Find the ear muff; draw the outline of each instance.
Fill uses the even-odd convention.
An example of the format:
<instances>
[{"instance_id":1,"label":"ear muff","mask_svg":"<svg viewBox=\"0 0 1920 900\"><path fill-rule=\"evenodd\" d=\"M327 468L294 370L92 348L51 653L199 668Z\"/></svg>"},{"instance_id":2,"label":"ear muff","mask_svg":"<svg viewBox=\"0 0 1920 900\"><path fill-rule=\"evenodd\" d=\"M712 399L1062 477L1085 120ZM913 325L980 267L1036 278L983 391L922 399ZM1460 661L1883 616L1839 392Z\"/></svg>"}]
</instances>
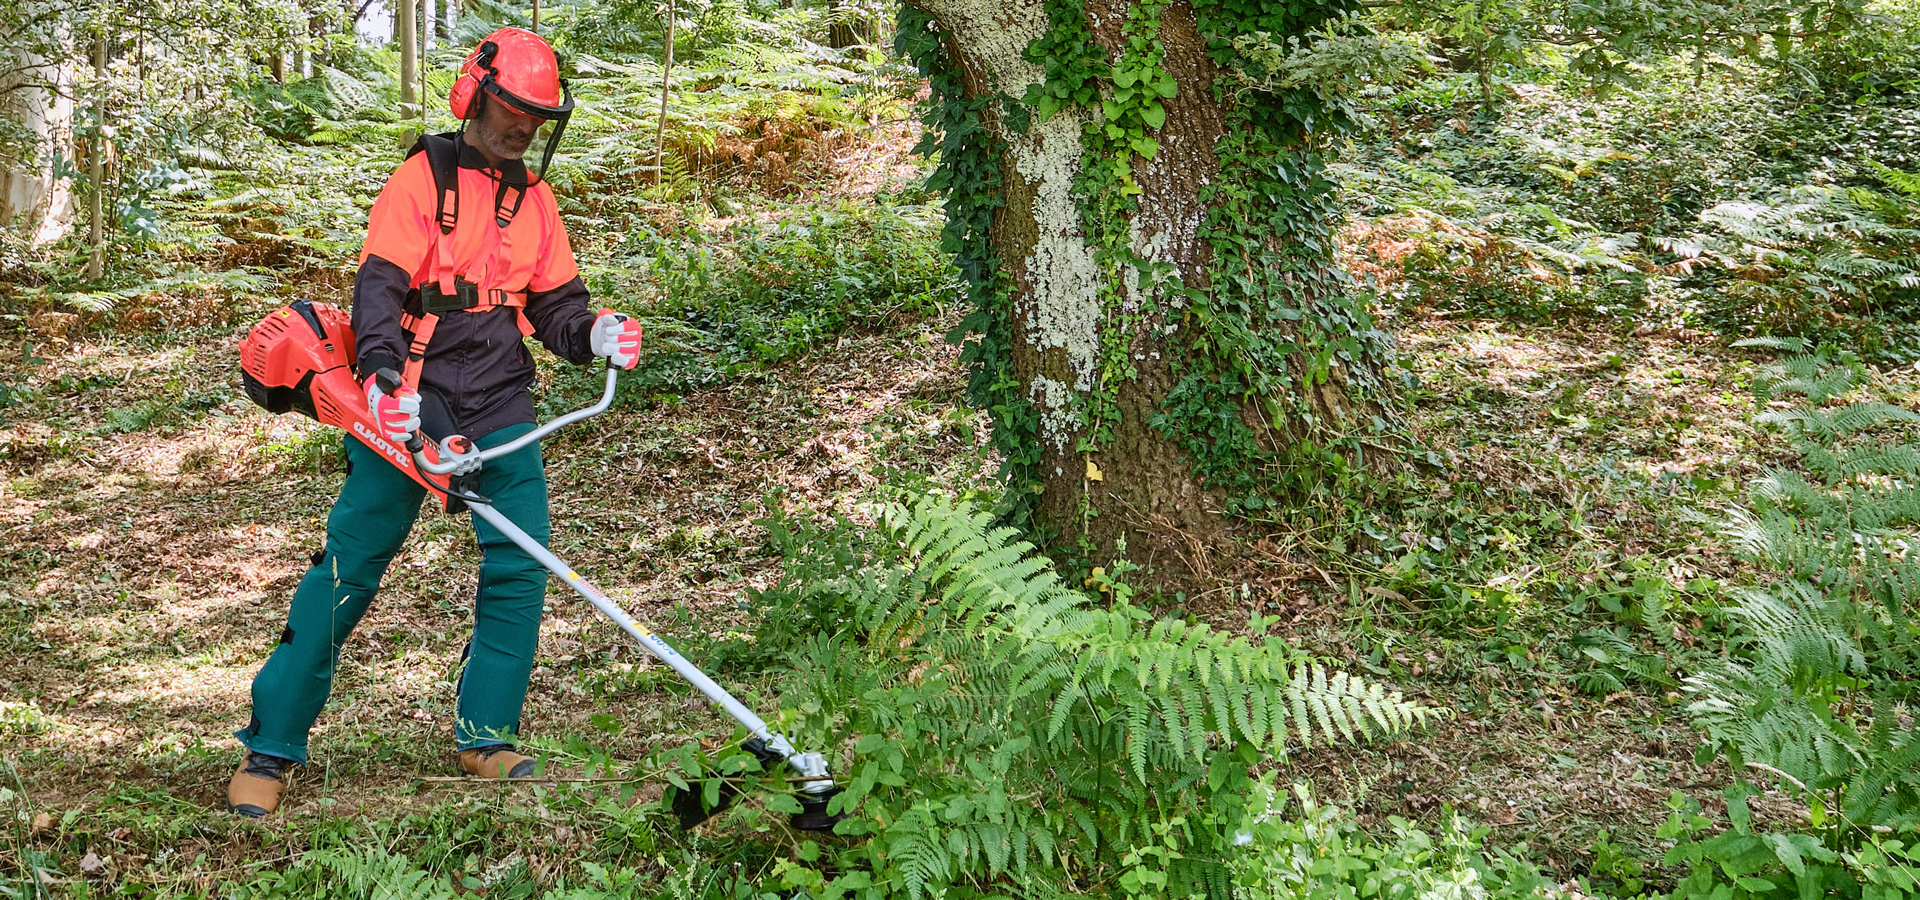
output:
<instances>
[{"instance_id":1,"label":"ear muff","mask_svg":"<svg viewBox=\"0 0 1920 900\"><path fill-rule=\"evenodd\" d=\"M456 80L449 97L449 109L453 116L463 120L471 117L473 99L479 88L478 79L463 72Z\"/></svg>"},{"instance_id":2,"label":"ear muff","mask_svg":"<svg viewBox=\"0 0 1920 900\"><path fill-rule=\"evenodd\" d=\"M449 110L455 117L463 120L471 118L478 110L473 101L481 86L483 77L489 74L497 76L497 70L491 65L498 51L498 45L490 40L482 43L463 67L449 95Z\"/></svg>"}]
</instances>

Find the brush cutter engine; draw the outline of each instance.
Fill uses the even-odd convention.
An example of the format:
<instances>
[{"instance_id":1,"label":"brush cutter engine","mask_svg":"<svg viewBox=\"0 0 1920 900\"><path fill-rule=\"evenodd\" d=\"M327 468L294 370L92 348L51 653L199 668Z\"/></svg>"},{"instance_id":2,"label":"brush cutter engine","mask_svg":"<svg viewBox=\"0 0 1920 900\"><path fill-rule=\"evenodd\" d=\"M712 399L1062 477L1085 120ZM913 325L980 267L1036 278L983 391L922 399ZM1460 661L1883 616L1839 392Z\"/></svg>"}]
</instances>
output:
<instances>
[{"instance_id":1,"label":"brush cutter engine","mask_svg":"<svg viewBox=\"0 0 1920 900\"><path fill-rule=\"evenodd\" d=\"M354 338L348 313L334 304L312 302L301 299L266 316L240 343L243 385L250 400L272 413L295 412L349 432L443 501L448 503L449 477L428 475L417 466L410 449L397 446L379 433L353 369ZM441 444L428 448L435 460L445 454Z\"/></svg>"},{"instance_id":2,"label":"brush cutter engine","mask_svg":"<svg viewBox=\"0 0 1920 900\"><path fill-rule=\"evenodd\" d=\"M833 783L823 754L797 752L791 742L657 635L645 627L465 484L489 460L511 454L562 427L603 412L612 404L618 369L607 367L604 392L596 405L561 416L512 441L483 451L459 434L434 440L415 435L405 448L397 447L378 432L352 367L354 339L348 314L335 305L299 300L272 313L254 327L240 345L244 385L249 398L272 413L296 412L347 431L439 498L453 512L464 506L520 547L754 735L742 744L771 774L783 763L793 774L802 811L790 817L794 828L829 832L843 816L829 812L829 801L842 790ZM672 789L669 804L684 827L692 827L728 806L739 791L731 782L720 780L718 802L709 806L699 785L684 791Z\"/></svg>"}]
</instances>

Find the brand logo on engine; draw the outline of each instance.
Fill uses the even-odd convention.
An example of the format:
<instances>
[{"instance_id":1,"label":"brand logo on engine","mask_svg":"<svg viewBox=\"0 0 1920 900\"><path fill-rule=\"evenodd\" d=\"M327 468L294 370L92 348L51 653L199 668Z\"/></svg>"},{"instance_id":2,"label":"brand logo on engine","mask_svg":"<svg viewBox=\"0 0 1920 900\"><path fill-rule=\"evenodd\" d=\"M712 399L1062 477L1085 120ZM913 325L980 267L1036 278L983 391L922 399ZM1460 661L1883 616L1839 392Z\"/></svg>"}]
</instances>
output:
<instances>
[{"instance_id":1,"label":"brand logo on engine","mask_svg":"<svg viewBox=\"0 0 1920 900\"><path fill-rule=\"evenodd\" d=\"M410 457L368 428L363 422L355 421L352 425L353 430L367 443L375 449L391 457L404 469L412 469L412 461Z\"/></svg>"}]
</instances>

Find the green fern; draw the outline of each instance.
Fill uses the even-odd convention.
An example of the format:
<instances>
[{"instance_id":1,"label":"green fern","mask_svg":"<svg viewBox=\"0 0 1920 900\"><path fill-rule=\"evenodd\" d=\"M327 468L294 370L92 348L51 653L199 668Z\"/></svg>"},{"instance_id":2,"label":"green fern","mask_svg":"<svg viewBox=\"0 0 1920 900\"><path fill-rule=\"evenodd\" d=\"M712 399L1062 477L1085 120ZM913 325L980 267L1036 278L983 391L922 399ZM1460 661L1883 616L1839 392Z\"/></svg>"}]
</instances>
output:
<instances>
[{"instance_id":1,"label":"green fern","mask_svg":"<svg viewBox=\"0 0 1920 900\"><path fill-rule=\"evenodd\" d=\"M1763 397L1799 393L1804 405L1757 417L1781 430L1806 471L1782 469L1765 473L1750 489L1748 507L1731 510L1723 529L1738 555L1778 573L1780 581L1737 592L1731 610L1739 627L1741 654L1689 679L1697 699L1690 707L1713 741L1735 765L1763 766L1791 789L1842 813L1830 837L1835 845L1846 843L1869 827L1920 824L1920 737L1909 711L1920 669L1920 632L1911 613L1920 600L1920 456L1909 427L1920 415L1871 398L1831 407L1832 402L1872 387L1859 364L1815 354L1792 357L1762 374L1755 391Z\"/></svg>"},{"instance_id":2,"label":"green fern","mask_svg":"<svg viewBox=\"0 0 1920 900\"><path fill-rule=\"evenodd\" d=\"M1249 768L1303 746L1358 741L1406 730L1438 714L1380 686L1325 667L1278 639L1251 639L1178 619L1157 620L1126 602L1106 607L1064 584L1044 556L969 506L929 497L877 509L878 528L862 538L843 528L836 539L772 529L790 554L786 581L759 599L796 608L819 627L793 652L794 695L820 698L806 722L829 745L846 740L856 751L842 802L857 815L842 831L870 835L836 865L908 896L971 896L1020 885L1036 894L1069 893L1116 874L1113 849L1147 839L1172 840L1191 851L1165 871L1180 893L1222 894L1236 836L1251 822Z\"/></svg>"},{"instance_id":3,"label":"green fern","mask_svg":"<svg viewBox=\"0 0 1920 900\"><path fill-rule=\"evenodd\" d=\"M320 850L308 854L304 861L327 871L332 877L327 880L340 889L343 895L378 900L450 900L457 895L447 882L415 867L406 855L388 853L376 848L367 850Z\"/></svg>"}]
</instances>

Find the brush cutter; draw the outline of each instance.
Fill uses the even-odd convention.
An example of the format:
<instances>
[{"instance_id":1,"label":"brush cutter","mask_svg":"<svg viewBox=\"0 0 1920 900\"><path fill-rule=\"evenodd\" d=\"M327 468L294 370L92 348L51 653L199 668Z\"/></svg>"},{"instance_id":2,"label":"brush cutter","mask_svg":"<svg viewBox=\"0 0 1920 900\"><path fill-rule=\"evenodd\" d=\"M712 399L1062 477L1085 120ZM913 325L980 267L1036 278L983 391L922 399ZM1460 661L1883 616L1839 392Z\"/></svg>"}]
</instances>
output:
<instances>
[{"instance_id":1,"label":"brush cutter","mask_svg":"<svg viewBox=\"0 0 1920 900\"><path fill-rule=\"evenodd\" d=\"M458 434L434 440L415 433L403 451L379 434L351 369L353 337L347 314L334 305L299 300L267 316L241 343L243 381L250 399L272 412L296 411L347 431L438 497L450 513L463 507L492 525L753 734L741 744L770 772L783 763L795 774L802 811L791 816L794 828L827 832L842 817L828 812L829 799L839 792L821 752L798 753L787 737L772 731L764 720L539 543L472 489L476 474L490 460L508 455L555 431L605 411L612 402L619 370L608 365L603 392L597 404L559 417L506 444L483 451ZM715 803L707 803L700 785L673 791L671 806L684 827L693 827L731 804L739 789L721 779ZM399 385L381 385L391 392Z\"/></svg>"}]
</instances>

